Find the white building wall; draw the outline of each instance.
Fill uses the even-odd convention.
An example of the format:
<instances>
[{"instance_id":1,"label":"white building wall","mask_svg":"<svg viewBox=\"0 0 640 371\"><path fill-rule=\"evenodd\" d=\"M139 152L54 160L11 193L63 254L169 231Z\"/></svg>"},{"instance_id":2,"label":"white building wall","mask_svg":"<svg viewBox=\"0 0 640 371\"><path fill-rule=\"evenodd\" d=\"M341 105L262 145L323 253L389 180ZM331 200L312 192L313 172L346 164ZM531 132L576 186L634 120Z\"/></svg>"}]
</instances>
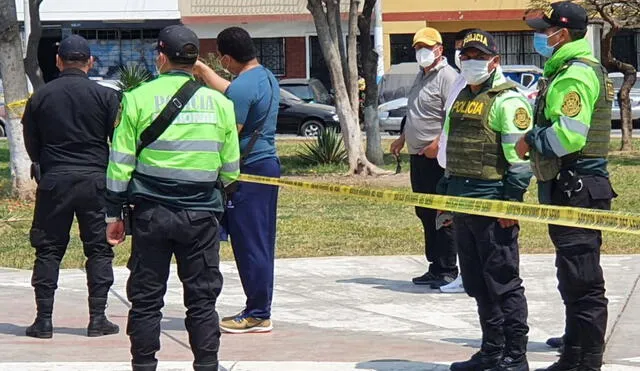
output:
<instances>
[{"instance_id":1,"label":"white building wall","mask_svg":"<svg viewBox=\"0 0 640 371\"><path fill-rule=\"evenodd\" d=\"M170 19L180 19L180 14L178 0L109 0L105 1L99 0L47 0L42 3L40 9L40 13L42 21L136 21ZM19 22L24 20L24 0L16 0Z\"/></svg>"}]
</instances>

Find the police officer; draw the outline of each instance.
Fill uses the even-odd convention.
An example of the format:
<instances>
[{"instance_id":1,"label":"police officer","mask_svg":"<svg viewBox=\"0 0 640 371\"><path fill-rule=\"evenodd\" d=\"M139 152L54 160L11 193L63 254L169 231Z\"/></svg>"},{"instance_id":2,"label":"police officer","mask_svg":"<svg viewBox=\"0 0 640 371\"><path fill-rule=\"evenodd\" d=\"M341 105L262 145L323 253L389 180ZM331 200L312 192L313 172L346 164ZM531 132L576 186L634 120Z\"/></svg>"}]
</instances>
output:
<instances>
[{"instance_id":1,"label":"police officer","mask_svg":"<svg viewBox=\"0 0 640 371\"><path fill-rule=\"evenodd\" d=\"M52 311L60 264L68 245L70 229L75 215L77 219L85 255L87 259L85 267L88 281L90 319L87 331L89 337L119 333L118 326L108 321L105 315L108 292L114 281L112 266L113 252L105 237L104 204L105 173L109 156L108 139L112 134L119 103L116 91L99 85L88 78L87 74L94 64L87 41L80 36L72 35L63 40L59 46L56 64L61 73L59 77L34 94L28 102L22 119L26 149L33 163L32 172L38 184L33 222L30 234L31 245L37 250L32 279L37 307L37 319L26 331L27 336L42 338L52 338Z\"/></svg>"},{"instance_id":2,"label":"police officer","mask_svg":"<svg viewBox=\"0 0 640 371\"><path fill-rule=\"evenodd\" d=\"M535 175L538 181L540 202L555 205L609 210L615 194L608 179L607 164L613 88L606 71L595 58L585 37L588 21L587 11L578 5L565 1L552 4L545 12L528 18L527 23L535 29L534 46L538 53L548 58L543 72L547 81L540 91L535 111L535 125L518 144L518 154L522 159L529 151ZM560 359L546 370L601 370L607 319L607 303L603 273L599 262L602 239L601 231L549 225L549 235L555 246L558 287L566 307L564 350Z\"/></svg>"},{"instance_id":3,"label":"police officer","mask_svg":"<svg viewBox=\"0 0 640 371\"><path fill-rule=\"evenodd\" d=\"M473 30L465 36L461 50L461 72L468 84L460 93L451 108L444 127L447 138L447 170L450 176L447 188L447 195L521 202L531 177L529 162L518 159L515 149L516 141L532 126L531 108L526 99L518 93L513 83L507 81L501 70L497 45L492 35L481 30ZM453 219L454 238L457 242L465 291L477 301L482 337L482 348L468 361L452 363L451 370L472 370L529 371L526 354L528 328L527 323L527 305L519 272L518 221L457 213Z\"/></svg>"},{"instance_id":4,"label":"police officer","mask_svg":"<svg viewBox=\"0 0 640 371\"><path fill-rule=\"evenodd\" d=\"M128 317L127 333L130 337L133 371L157 370L155 354L159 349L161 311L173 254L176 258L178 275L184 286L184 302L187 309L185 322L195 360L193 366L196 371L218 371L218 355L220 332L215 304L223 283L219 267L219 235L216 214L222 211L223 199L216 183L219 178L227 186L239 177L239 147L233 104L221 94L202 86L186 104L176 104L183 109L161 135L136 155L142 135L168 104L174 104L173 96L193 77L191 73L199 52L199 40L194 32L182 26L171 26L161 30L158 40L156 66L160 74L158 78L122 95L121 116L116 128L107 175L107 235L110 243L117 244L124 240L125 225L121 217L121 209L126 202L133 203L132 252L128 265L131 273L127 285L127 296L132 305Z\"/></svg>"}]
</instances>

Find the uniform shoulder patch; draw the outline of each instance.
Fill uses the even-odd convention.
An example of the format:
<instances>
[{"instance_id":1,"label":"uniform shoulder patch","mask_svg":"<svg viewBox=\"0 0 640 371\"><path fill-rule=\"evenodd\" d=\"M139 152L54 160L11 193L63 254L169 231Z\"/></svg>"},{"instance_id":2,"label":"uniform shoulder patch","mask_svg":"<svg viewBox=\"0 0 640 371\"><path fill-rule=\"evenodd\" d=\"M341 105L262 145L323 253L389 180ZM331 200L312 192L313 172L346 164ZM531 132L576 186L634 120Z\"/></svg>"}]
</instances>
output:
<instances>
[{"instance_id":1,"label":"uniform shoulder patch","mask_svg":"<svg viewBox=\"0 0 640 371\"><path fill-rule=\"evenodd\" d=\"M521 107L516 109L514 117L514 123L517 128L521 130L525 130L528 129L531 124L532 121L530 116L528 112L525 108Z\"/></svg>"},{"instance_id":2,"label":"uniform shoulder patch","mask_svg":"<svg viewBox=\"0 0 640 371\"><path fill-rule=\"evenodd\" d=\"M561 108L561 112L566 116L570 117L574 117L580 113L582 108L581 98L577 92L573 91L565 94Z\"/></svg>"}]
</instances>

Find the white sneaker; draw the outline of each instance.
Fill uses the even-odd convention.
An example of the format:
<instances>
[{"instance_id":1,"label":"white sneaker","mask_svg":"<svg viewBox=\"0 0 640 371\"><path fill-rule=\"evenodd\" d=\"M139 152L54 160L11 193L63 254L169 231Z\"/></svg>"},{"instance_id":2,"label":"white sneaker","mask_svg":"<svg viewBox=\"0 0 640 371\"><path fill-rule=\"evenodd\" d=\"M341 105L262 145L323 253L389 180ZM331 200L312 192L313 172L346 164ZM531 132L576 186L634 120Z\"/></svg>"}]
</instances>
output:
<instances>
[{"instance_id":1,"label":"white sneaker","mask_svg":"<svg viewBox=\"0 0 640 371\"><path fill-rule=\"evenodd\" d=\"M465 293L465 291L461 275L458 275L456 279L450 283L446 285L440 287L440 291L443 293Z\"/></svg>"}]
</instances>

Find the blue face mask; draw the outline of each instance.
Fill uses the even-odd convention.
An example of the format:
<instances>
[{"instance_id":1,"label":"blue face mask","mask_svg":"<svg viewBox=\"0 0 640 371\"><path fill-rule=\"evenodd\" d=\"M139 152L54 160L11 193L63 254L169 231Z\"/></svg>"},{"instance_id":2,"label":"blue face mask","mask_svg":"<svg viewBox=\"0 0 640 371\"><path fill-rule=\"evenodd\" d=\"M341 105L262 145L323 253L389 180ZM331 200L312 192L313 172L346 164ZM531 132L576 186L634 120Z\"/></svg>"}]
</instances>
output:
<instances>
[{"instance_id":1,"label":"blue face mask","mask_svg":"<svg viewBox=\"0 0 640 371\"><path fill-rule=\"evenodd\" d=\"M545 34L536 32L534 35L534 41L533 39L534 46L534 50L539 54L547 58L549 58L553 55L555 46L558 44L549 47L548 42L549 37L554 35L562 30L558 30L553 34L548 36Z\"/></svg>"}]
</instances>

